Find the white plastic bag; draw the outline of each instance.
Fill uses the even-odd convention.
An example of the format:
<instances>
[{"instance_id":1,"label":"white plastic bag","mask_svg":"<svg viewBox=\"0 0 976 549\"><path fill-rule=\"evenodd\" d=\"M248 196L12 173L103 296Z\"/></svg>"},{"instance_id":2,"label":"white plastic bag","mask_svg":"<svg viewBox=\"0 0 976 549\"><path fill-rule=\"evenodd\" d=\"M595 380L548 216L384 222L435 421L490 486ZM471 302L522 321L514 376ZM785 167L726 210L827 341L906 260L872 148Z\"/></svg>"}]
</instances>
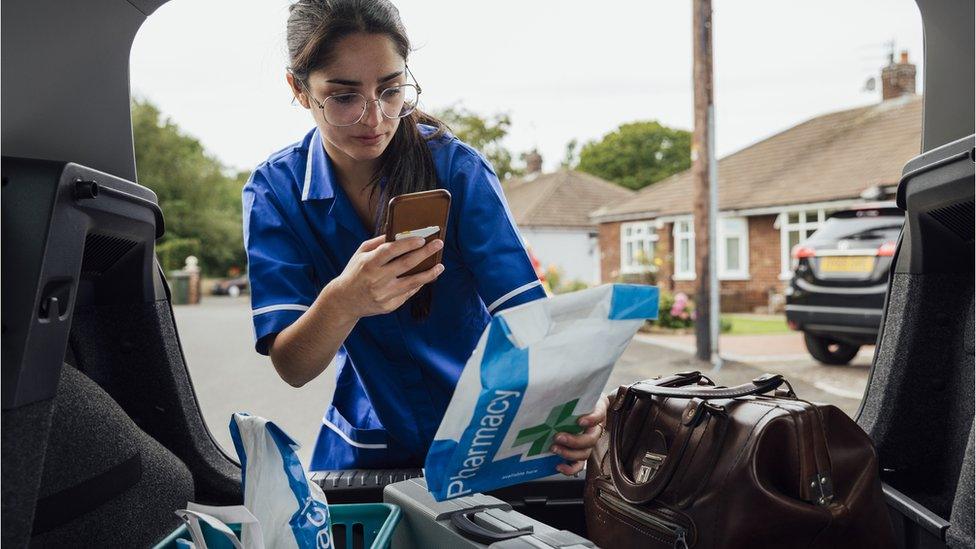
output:
<instances>
[{"instance_id":1,"label":"white plastic bag","mask_svg":"<svg viewBox=\"0 0 976 549\"><path fill-rule=\"evenodd\" d=\"M657 318L658 288L640 285L607 285L532 302L500 312L489 324L464 369L425 461L425 474L429 489L437 501L489 490L555 474L562 458L550 451L556 432L579 433L578 417L592 411L603 390L613 366L645 319Z\"/></svg>"},{"instance_id":2,"label":"white plastic bag","mask_svg":"<svg viewBox=\"0 0 976 549\"><path fill-rule=\"evenodd\" d=\"M257 518L243 506L226 506L220 507L203 505L189 502L186 509L176 511L177 515L185 521L194 543L185 545L199 549L209 549L206 541L201 523L205 524L218 533L227 538L236 549L264 549L263 536ZM239 540L227 524L241 524L241 537Z\"/></svg>"},{"instance_id":3,"label":"white plastic bag","mask_svg":"<svg viewBox=\"0 0 976 549\"><path fill-rule=\"evenodd\" d=\"M244 505L257 519L260 524L265 548L270 549L301 548L331 548L331 526L326 498L320 487L309 480L295 451L299 445L274 423L263 418L242 413L234 413L230 423L231 436L242 467L242 482L244 490Z\"/></svg>"}]
</instances>

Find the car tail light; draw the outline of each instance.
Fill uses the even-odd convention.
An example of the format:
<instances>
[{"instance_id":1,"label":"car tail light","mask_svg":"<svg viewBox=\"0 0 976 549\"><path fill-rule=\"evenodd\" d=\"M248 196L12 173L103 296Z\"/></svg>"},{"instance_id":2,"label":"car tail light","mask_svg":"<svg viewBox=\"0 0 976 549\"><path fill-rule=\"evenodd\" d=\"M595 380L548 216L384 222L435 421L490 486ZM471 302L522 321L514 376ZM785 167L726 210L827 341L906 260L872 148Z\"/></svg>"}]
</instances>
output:
<instances>
[{"instance_id":1,"label":"car tail light","mask_svg":"<svg viewBox=\"0 0 976 549\"><path fill-rule=\"evenodd\" d=\"M896 243L888 241L882 244L877 251L877 255L880 256L889 257L894 256L896 249Z\"/></svg>"},{"instance_id":2,"label":"car tail light","mask_svg":"<svg viewBox=\"0 0 976 549\"><path fill-rule=\"evenodd\" d=\"M808 258L816 256L816 251L812 248L800 245L796 245L792 250L792 257L796 259Z\"/></svg>"},{"instance_id":3,"label":"car tail light","mask_svg":"<svg viewBox=\"0 0 976 549\"><path fill-rule=\"evenodd\" d=\"M799 326L797 322L793 320L788 320L788 326L790 330L798 330Z\"/></svg>"}]
</instances>

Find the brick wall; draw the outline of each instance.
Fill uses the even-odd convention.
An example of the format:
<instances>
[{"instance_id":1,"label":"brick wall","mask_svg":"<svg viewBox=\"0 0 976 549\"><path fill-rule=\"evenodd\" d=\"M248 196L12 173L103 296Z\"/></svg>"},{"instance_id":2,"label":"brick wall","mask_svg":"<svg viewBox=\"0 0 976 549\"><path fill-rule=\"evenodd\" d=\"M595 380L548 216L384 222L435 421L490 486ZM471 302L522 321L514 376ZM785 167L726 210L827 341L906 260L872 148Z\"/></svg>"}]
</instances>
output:
<instances>
[{"instance_id":1,"label":"brick wall","mask_svg":"<svg viewBox=\"0 0 976 549\"><path fill-rule=\"evenodd\" d=\"M785 283L779 280L780 265L780 232L774 228L775 215L748 217L749 239L749 280L720 280L721 310L725 312L748 312L767 307L770 291L782 294ZM673 253L672 224L666 223L658 232L659 239L655 248L655 255L664 261L657 274L658 286L663 290L671 292L683 292L693 297L697 290L697 281L674 281L672 277L674 260ZM599 228L599 242L601 253L601 280L605 283L618 281L620 277L620 222L601 224Z\"/></svg>"},{"instance_id":2,"label":"brick wall","mask_svg":"<svg viewBox=\"0 0 976 549\"><path fill-rule=\"evenodd\" d=\"M600 263L601 283L611 283L616 281L619 275L620 265L620 222L613 222L600 224L598 230L598 242L600 253Z\"/></svg>"},{"instance_id":3,"label":"brick wall","mask_svg":"<svg viewBox=\"0 0 976 549\"><path fill-rule=\"evenodd\" d=\"M770 290L781 295L785 288L785 283L779 279L781 268L780 245L780 231L774 227L776 216L772 215L749 217L750 278L749 289L753 296L749 304L749 308L768 305Z\"/></svg>"}]
</instances>

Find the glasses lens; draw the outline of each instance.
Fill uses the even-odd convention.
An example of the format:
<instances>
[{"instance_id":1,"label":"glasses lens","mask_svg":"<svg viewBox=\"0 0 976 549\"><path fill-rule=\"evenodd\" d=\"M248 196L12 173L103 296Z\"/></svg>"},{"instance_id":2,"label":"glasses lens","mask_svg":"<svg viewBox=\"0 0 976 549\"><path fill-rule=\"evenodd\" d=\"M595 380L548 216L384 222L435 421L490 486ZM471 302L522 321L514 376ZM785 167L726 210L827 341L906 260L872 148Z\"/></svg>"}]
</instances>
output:
<instances>
[{"instance_id":1,"label":"glasses lens","mask_svg":"<svg viewBox=\"0 0 976 549\"><path fill-rule=\"evenodd\" d=\"M386 89L382 93L380 97L380 102L384 115L389 118L401 118L406 116L415 110L418 100L418 93L416 87L410 84L406 84Z\"/></svg>"},{"instance_id":2,"label":"glasses lens","mask_svg":"<svg viewBox=\"0 0 976 549\"><path fill-rule=\"evenodd\" d=\"M366 98L362 95L357 93L347 93L328 97L324 103L323 113L328 123L338 126L343 126L355 124L361 117L365 109Z\"/></svg>"}]
</instances>

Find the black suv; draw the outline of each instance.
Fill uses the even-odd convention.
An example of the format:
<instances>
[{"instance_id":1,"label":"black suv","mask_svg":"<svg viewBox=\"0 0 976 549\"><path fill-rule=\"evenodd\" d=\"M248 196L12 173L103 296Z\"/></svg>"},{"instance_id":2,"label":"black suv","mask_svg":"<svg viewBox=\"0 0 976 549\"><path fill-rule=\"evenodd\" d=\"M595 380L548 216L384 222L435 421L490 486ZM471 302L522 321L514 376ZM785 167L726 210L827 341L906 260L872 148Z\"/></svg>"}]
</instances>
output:
<instances>
[{"instance_id":1,"label":"black suv","mask_svg":"<svg viewBox=\"0 0 976 549\"><path fill-rule=\"evenodd\" d=\"M814 358L825 364L846 364L854 358L862 345L874 344L880 327L889 271L904 221L904 212L893 206L865 206L834 213L807 241L793 248L792 254L796 264L793 277L786 291L786 316L791 329L803 331L806 347Z\"/></svg>"}]
</instances>

